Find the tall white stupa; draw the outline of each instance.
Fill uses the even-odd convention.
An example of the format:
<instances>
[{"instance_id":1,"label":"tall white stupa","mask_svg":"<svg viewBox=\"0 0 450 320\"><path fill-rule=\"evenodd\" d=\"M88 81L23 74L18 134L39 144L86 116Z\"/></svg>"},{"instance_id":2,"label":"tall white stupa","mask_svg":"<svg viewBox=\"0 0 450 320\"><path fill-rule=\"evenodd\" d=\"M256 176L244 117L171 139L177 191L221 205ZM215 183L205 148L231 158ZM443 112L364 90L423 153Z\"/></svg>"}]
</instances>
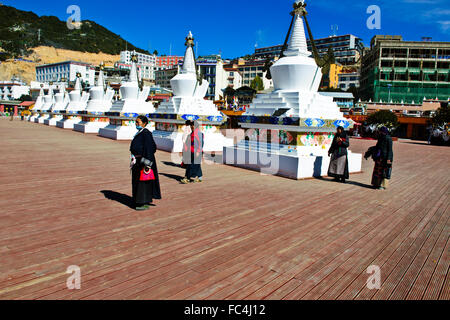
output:
<instances>
[{"instance_id":1,"label":"tall white stupa","mask_svg":"<svg viewBox=\"0 0 450 320\"><path fill-rule=\"evenodd\" d=\"M50 85L48 90L48 94L43 97L44 102L41 108L40 109L40 113L38 117L34 120L36 124L37 123L43 124L45 120L46 120L50 118L50 111L53 106L54 102L54 96L53 87L54 86Z\"/></svg>"},{"instance_id":2,"label":"tall white stupa","mask_svg":"<svg viewBox=\"0 0 450 320\"><path fill-rule=\"evenodd\" d=\"M56 125L57 127L65 129L73 129L75 124L82 122L82 116L78 113L85 110L87 106L87 102L89 98L89 93L83 91L81 83L81 74L78 73L75 85L74 90L69 93L69 99L70 101L66 109L62 111L63 115L63 119L57 122Z\"/></svg>"},{"instance_id":3,"label":"tall white stupa","mask_svg":"<svg viewBox=\"0 0 450 320\"><path fill-rule=\"evenodd\" d=\"M109 123L109 119L104 114L110 110L112 106L112 101L115 93L114 90L109 87L105 88L104 74L103 69L103 64L100 65L100 70L97 82L97 86L90 88L90 97L85 110L80 113L83 114L83 121L77 124L74 124L74 130L84 133L98 133L101 128L105 128Z\"/></svg>"},{"instance_id":4,"label":"tall white stupa","mask_svg":"<svg viewBox=\"0 0 450 320\"><path fill-rule=\"evenodd\" d=\"M243 140L236 146L224 149L224 163L232 165L296 179L300 179L327 175L329 163L328 151L331 146L337 127L341 126L347 129L353 127L354 121L346 119L338 106L331 97L320 95L318 91L322 76L322 71L308 50L303 19L307 15L305 2L297 0L294 4L293 23L289 44L282 57L270 68L274 84L274 89L272 93L258 95L240 120L241 127L247 129L247 139ZM351 173L361 172L362 155L349 152L349 168Z\"/></svg>"},{"instance_id":5,"label":"tall white stupa","mask_svg":"<svg viewBox=\"0 0 450 320\"><path fill-rule=\"evenodd\" d=\"M42 107L44 103L44 97L45 95L44 90L44 86L42 83L39 95L37 98L37 99L33 108L32 107L30 118L29 116L28 121L33 122L35 122L35 120L39 115L40 110Z\"/></svg>"},{"instance_id":6,"label":"tall white stupa","mask_svg":"<svg viewBox=\"0 0 450 320\"><path fill-rule=\"evenodd\" d=\"M132 140L137 132L135 121L139 115L143 115L147 116L156 111L152 102L146 102L149 96L150 91L150 87L144 86L140 89L137 68L137 56L135 51L132 56L132 66L130 72L129 80L122 83L120 90L121 99L114 102L110 110L104 114L109 118L109 124L104 128L100 128L99 135L103 137L115 140ZM149 123L148 129L153 130L153 124Z\"/></svg>"},{"instance_id":7,"label":"tall white stupa","mask_svg":"<svg viewBox=\"0 0 450 320\"><path fill-rule=\"evenodd\" d=\"M54 103L50 111L50 116L48 119L44 120L44 124L47 125L52 126L56 126L57 122L62 120L63 119L63 115L61 112L65 111L68 105L69 101L69 96L67 92L64 84L61 84L58 89L60 91L54 95Z\"/></svg>"},{"instance_id":8,"label":"tall white stupa","mask_svg":"<svg viewBox=\"0 0 450 320\"><path fill-rule=\"evenodd\" d=\"M9 101L11 99L9 98L11 93L10 92L8 88L9 87L4 87L2 99L5 101Z\"/></svg>"},{"instance_id":9,"label":"tall white stupa","mask_svg":"<svg viewBox=\"0 0 450 320\"><path fill-rule=\"evenodd\" d=\"M153 134L156 143L159 149L171 152L181 152L183 147L183 139L187 133L185 124L187 120L198 121L201 125L201 130L204 135L204 151L222 151L224 146L233 146L233 140L225 138L220 131L220 126L226 121L226 117L219 111L212 101L203 99L205 98L209 85L208 81L199 79L193 50L194 44L193 34L189 32L185 45L187 46L184 59L183 64L179 72L171 81L174 97L168 102L162 103L154 114L150 115L152 120L156 123L156 129Z\"/></svg>"}]
</instances>

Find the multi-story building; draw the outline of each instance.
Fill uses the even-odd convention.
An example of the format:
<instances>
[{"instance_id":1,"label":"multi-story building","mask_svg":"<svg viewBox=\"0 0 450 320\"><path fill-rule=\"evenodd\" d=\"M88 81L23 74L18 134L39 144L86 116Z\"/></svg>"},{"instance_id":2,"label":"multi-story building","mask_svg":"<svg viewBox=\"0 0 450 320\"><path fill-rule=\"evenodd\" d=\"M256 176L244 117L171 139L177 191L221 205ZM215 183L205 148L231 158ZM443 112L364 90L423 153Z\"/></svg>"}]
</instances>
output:
<instances>
[{"instance_id":1,"label":"multi-story building","mask_svg":"<svg viewBox=\"0 0 450 320\"><path fill-rule=\"evenodd\" d=\"M260 48L256 48L255 50L254 57L258 59L264 59L271 58L280 57L283 46L284 45L278 45L274 46Z\"/></svg>"},{"instance_id":2,"label":"multi-story building","mask_svg":"<svg viewBox=\"0 0 450 320\"><path fill-rule=\"evenodd\" d=\"M158 70L167 69L171 69L181 64L184 59L184 57L180 56L157 56L156 59L155 65L157 69Z\"/></svg>"},{"instance_id":3,"label":"multi-story building","mask_svg":"<svg viewBox=\"0 0 450 320\"><path fill-rule=\"evenodd\" d=\"M403 41L402 36L376 36L372 39L370 51L363 57L361 77L361 94L364 99L375 101L406 103L420 102L425 99L436 98L446 101L450 96L450 83L449 79L450 67L450 42Z\"/></svg>"},{"instance_id":4,"label":"multi-story building","mask_svg":"<svg viewBox=\"0 0 450 320\"><path fill-rule=\"evenodd\" d=\"M358 61L360 61L361 55L364 49L364 45L361 39L353 35L349 34L350 35L336 36L332 36L325 38L314 40L318 53L321 56L326 55L330 47L333 49L334 55L337 63L345 66L358 64ZM310 40L308 40L308 49L312 52L312 48Z\"/></svg>"},{"instance_id":5,"label":"multi-story building","mask_svg":"<svg viewBox=\"0 0 450 320\"><path fill-rule=\"evenodd\" d=\"M145 54L133 51L122 51L120 54L120 62L126 64L131 64L132 62L132 57L134 53L137 57L137 64L143 65L147 65L156 66L157 59L157 55L153 55Z\"/></svg>"},{"instance_id":6,"label":"multi-story building","mask_svg":"<svg viewBox=\"0 0 450 320\"><path fill-rule=\"evenodd\" d=\"M346 91L351 88L354 87L359 88L360 86L360 73L358 72L351 72L347 73L343 72L338 75L338 87L344 91Z\"/></svg>"},{"instance_id":7,"label":"multi-story building","mask_svg":"<svg viewBox=\"0 0 450 320\"><path fill-rule=\"evenodd\" d=\"M323 75L321 84L321 88L338 88L339 82L339 75L342 71L343 67L339 64L332 64L331 66L330 64L330 69L329 74Z\"/></svg>"},{"instance_id":8,"label":"multi-story building","mask_svg":"<svg viewBox=\"0 0 450 320\"><path fill-rule=\"evenodd\" d=\"M137 64L138 77L147 83L154 83L155 79L155 68L149 65L143 65ZM130 71L132 66L131 64L119 63L121 62L117 63L116 63L115 67L120 70L126 70Z\"/></svg>"},{"instance_id":9,"label":"multi-story building","mask_svg":"<svg viewBox=\"0 0 450 320\"><path fill-rule=\"evenodd\" d=\"M42 65L36 67L36 81L41 82L56 82L67 81L72 82L76 80L77 73L81 73L81 79L88 85L94 85L95 79L95 68L92 64L87 63L72 61L66 61L58 63Z\"/></svg>"},{"instance_id":10,"label":"multi-story building","mask_svg":"<svg viewBox=\"0 0 450 320\"><path fill-rule=\"evenodd\" d=\"M178 66L175 67L170 69L166 69L156 70L155 73L155 84L158 88L159 87L167 89L172 90L170 80L178 74L179 68Z\"/></svg>"},{"instance_id":11,"label":"multi-story building","mask_svg":"<svg viewBox=\"0 0 450 320\"><path fill-rule=\"evenodd\" d=\"M242 87L242 83L243 79L241 74L238 69L236 65L224 65L224 69L227 77L226 82L227 87L230 87L234 89L238 89L238 88Z\"/></svg>"},{"instance_id":12,"label":"multi-story building","mask_svg":"<svg viewBox=\"0 0 450 320\"><path fill-rule=\"evenodd\" d=\"M357 64L364 49L364 46L361 39L353 35L349 34L350 35L336 36L332 36L325 38L318 39L314 41L317 49L320 56L326 55L330 47L333 49L336 60L336 62L342 65L352 65ZM254 54L255 58L263 59L280 57L283 45L277 45L263 48L256 48ZM310 40L307 40L308 48L312 53L312 48Z\"/></svg>"},{"instance_id":13,"label":"multi-story building","mask_svg":"<svg viewBox=\"0 0 450 320\"><path fill-rule=\"evenodd\" d=\"M273 87L273 80L266 79L267 72L264 72L264 68L266 60L262 59L247 61L243 60L239 60L237 67L242 76L242 86L250 86L253 80L258 76L263 80L264 90L266 90Z\"/></svg>"}]
</instances>

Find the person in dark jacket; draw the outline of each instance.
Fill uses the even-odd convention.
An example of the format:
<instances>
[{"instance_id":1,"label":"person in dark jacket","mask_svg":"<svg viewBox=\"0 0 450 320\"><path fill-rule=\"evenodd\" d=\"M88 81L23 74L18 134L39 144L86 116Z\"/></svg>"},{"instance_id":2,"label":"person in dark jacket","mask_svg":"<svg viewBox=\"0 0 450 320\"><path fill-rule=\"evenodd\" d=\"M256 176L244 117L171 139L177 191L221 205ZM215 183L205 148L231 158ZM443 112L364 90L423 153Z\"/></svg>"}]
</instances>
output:
<instances>
[{"instance_id":1,"label":"person in dark jacket","mask_svg":"<svg viewBox=\"0 0 450 320\"><path fill-rule=\"evenodd\" d=\"M153 199L162 199L161 195L159 179L155 156L157 148L151 132L147 128L149 121L145 116L139 116L136 121L136 127L138 131L131 144L130 150L132 155L131 171L132 173L132 185L133 199L136 206L136 210L140 211L149 209ZM141 175L144 170L149 173L150 167L153 172L154 180L146 181L141 181Z\"/></svg>"},{"instance_id":2,"label":"person in dark jacket","mask_svg":"<svg viewBox=\"0 0 450 320\"><path fill-rule=\"evenodd\" d=\"M187 121L186 125L190 127L191 133L187 138L183 146L183 162L186 169L186 173L184 179L181 180L181 183L186 184L193 182L203 182L203 174L201 166L203 154L204 140L204 136L201 131L199 123L191 121Z\"/></svg>"},{"instance_id":3,"label":"person in dark jacket","mask_svg":"<svg viewBox=\"0 0 450 320\"><path fill-rule=\"evenodd\" d=\"M375 165L372 178L372 184L374 188L381 190L385 190L388 188L389 182L391 178L393 159L393 142L388 129L386 127L382 127L377 134L379 135L377 144L374 148L372 147L369 152L372 156L373 160L375 161ZM366 155L366 159L369 157Z\"/></svg>"},{"instance_id":4,"label":"person in dark jacket","mask_svg":"<svg viewBox=\"0 0 450 320\"><path fill-rule=\"evenodd\" d=\"M334 138L330 149L329 150L328 154L331 158L330 164L328 172L328 176L335 178L335 181L345 183L347 179L349 179L348 149L350 145L348 136L345 131L343 127L338 127L337 132Z\"/></svg>"}]
</instances>

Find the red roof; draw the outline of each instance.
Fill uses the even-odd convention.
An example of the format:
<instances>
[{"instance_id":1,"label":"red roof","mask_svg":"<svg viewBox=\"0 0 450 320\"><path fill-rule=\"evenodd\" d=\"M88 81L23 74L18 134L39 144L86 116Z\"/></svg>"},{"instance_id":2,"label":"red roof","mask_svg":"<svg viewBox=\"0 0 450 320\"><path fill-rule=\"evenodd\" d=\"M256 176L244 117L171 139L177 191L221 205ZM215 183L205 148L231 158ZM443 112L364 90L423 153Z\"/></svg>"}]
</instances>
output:
<instances>
[{"instance_id":1,"label":"red roof","mask_svg":"<svg viewBox=\"0 0 450 320\"><path fill-rule=\"evenodd\" d=\"M35 104L35 101L25 101L21 103L20 102L20 106L27 107L31 106Z\"/></svg>"}]
</instances>

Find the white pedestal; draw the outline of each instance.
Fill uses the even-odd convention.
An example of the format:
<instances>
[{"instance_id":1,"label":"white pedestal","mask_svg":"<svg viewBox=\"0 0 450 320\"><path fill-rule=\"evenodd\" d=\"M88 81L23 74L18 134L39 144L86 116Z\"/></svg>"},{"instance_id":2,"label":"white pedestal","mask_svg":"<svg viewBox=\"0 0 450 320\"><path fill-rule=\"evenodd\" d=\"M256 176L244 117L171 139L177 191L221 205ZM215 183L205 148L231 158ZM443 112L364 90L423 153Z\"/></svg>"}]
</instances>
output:
<instances>
[{"instance_id":1,"label":"white pedestal","mask_svg":"<svg viewBox=\"0 0 450 320\"><path fill-rule=\"evenodd\" d=\"M62 116L58 116L60 117L55 117L48 119L44 120L44 124L50 126L56 126L56 124L57 122L62 120Z\"/></svg>"},{"instance_id":2,"label":"white pedestal","mask_svg":"<svg viewBox=\"0 0 450 320\"><path fill-rule=\"evenodd\" d=\"M100 129L102 129L108 126L110 122L89 122L83 121L77 124L74 124L74 131L75 131L83 133L89 133L98 134Z\"/></svg>"},{"instance_id":3,"label":"white pedestal","mask_svg":"<svg viewBox=\"0 0 450 320\"><path fill-rule=\"evenodd\" d=\"M47 115L41 115L34 120L35 123L44 124L44 121L50 118L50 115L46 114Z\"/></svg>"},{"instance_id":4,"label":"white pedestal","mask_svg":"<svg viewBox=\"0 0 450 320\"><path fill-rule=\"evenodd\" d=\"M138 132L136 128L131 126L121 126L111 125L109 124L104 128L99 129L99 135L102 137L108 138L114 140L133 140L133 139L137 132Z\"/></svg>"},{"instance_id":5,"label":"white pedestal","mask_svg":"<svg viewBox=\"0 0 450 320\"><path fill-rule=\"evenodd\" d=\"M59 120L56 124L56 127L64 129L68 129L72 130L74 129L74 125L79 123L82 121L80 120L74 120L68 119L64 119L60 121Z\"/></svg>"},{"instance_id":6,"label":"white pedestal","mask_svg":"<svg viewBox=\"0 0 450 320\"><path fill-rule=\"evenodd\" d=\"M325 153L319 154L303 155L297 152L293 152L289 154L273 152L266 150L259 150L256 148L244 148L237 146L225 147L223 151L223 163L225 164L261 172L263 174L275 175L297 180L310 178L327 176L331 158ZM361 172L362 164L362 154L356 154L349 151L348 155L349 169L349 173L357 173Z\"/></svg>"},{"instance_id":7,"label":"white pedestal","mask_svg":"<svg viewBox=\"0 0 450 320\"><path fill-rule=\"evenodd\" d=\"M153 136L158 149L164 151L177 153L183 151L183 146L186 135L180 132L173 132L159 131L157 130L153 132ZM219 132L214 133L204 133L204 143L203 152L222 152L224 147L230 147L234 145L234 140L225 137Z\"/></svg>"}]
</instances>

